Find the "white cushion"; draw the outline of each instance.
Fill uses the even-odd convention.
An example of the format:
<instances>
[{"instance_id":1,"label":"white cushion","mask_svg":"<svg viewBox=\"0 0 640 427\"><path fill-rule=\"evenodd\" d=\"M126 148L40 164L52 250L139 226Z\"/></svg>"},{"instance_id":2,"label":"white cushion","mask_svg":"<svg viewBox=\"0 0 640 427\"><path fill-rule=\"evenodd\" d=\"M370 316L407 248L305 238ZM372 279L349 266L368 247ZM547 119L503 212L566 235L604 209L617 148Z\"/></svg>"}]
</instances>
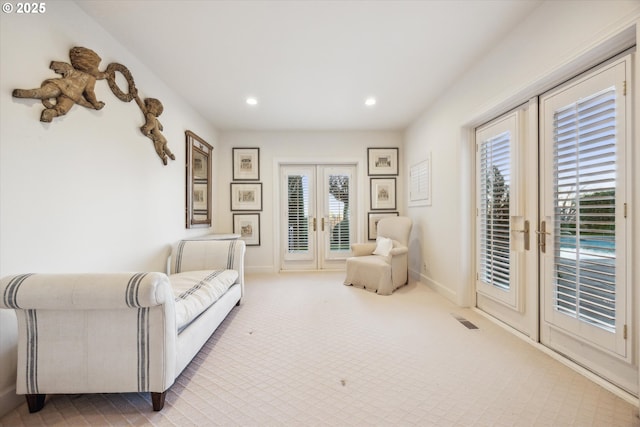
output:
<instances>
[{"instance_id":1,"label":"white cushion","mask_svg":"<svg viewBox=\"0 0 640 427\"><path fill-rule=\"evenodd\" d=\"M169 279L171 283L175 297L176 317L176 325L179 332L187 326L199 315L219 299L235 282L238 277L238 272L234 270L220 270L216 271L206 270L201 271L191 271L170 275Z\"/></svg>"},{"instance_id":2,"label":"white cushion","mask_svg":"<svg viewBox=\"0 0 640 427\"><path fill-rule=\"evenodd\" d=\"M378 236L376 240L376 248L373 253L374 255L388 256L393 246L393 241L389 238Z\"/></svg>"}]
</instances>

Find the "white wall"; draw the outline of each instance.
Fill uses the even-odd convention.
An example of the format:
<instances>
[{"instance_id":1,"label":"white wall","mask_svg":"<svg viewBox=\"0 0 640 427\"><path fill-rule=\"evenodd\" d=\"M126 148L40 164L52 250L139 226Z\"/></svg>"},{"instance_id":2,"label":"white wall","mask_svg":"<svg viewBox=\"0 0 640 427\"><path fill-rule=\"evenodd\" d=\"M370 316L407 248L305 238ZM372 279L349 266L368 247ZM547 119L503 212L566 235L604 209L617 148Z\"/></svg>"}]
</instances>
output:
<instances>
[{"instance_id":1,"label":"white wall","mask_svg":"<svg viewBox=\"0 0 640 427\"><path fill-rule=\"evenodd\" d=\"M207 229L185 230L185 130L192 130L218 148L217 133L215 129L121 45L105 32L71 1L47 2L46 14L24 15L1 13L0 18L0 110L2 121L0 128L0 276L28 272L52 272L164 270L169 244L185 236L207 233ZM164 112L160 117L169 146L177 158L165 167L155 153L151 141L142 135L139 128L144 122L136 102L125 103L113 96L106 81L97 82L97 95L106 105L100 112L75 105L67 115L48 124L38 121L43 107L39 101L12 99L12 90L16 88L36 88L47 78L60 77L48 68L51 60L69 62L68 52L73 45L93 48L102 58L101 70L114 61L129 67L141 96L158 98L164 105ZM0 309L0 416L14 403L16 326L14 312ZM217 151L214 151L214 175L217 168Z\"/></svg>"},{"instance_id":2,"label":"white wall","mask_svg":"<svg viewBox=\"0 0 640 427\"><path fill-rule=\"evenodd\" d=\"M471 176L473 159L470 130L489 119L527 101L529 97L568 77L565 73L582 61L586 54L631 26L637 18L640 10L639 1L620 1L558 2L550 1L544 3L498 45L473 67L411 126L406 132L404 155L408 166L432 152L432 207L410 207L407 211L416 224L414 242L417 250L413 252L410 267L414 275L420 275L421 279L461 306L470 304L472 287L472 181ZM427 271L422 271L422 262L427 263ZM611 55L618 52L602 52Z\"/></svg>"},{"instance_id":3,"label":"white wall","mask_svg":"<svg viewBox=\"0 0 640 427\"><path fill-rule=\"evenodd\" d=\"M278 208L278 201L275 197L278 193L278 162L287 161L315 162L324 163L328 162L353 161L359 163L358 178L358 193L363 196L358 198L358 215L360 238L366 239L366 220L369 210L369 179L367 175L367 147L399 147L402 156L402 134L398 132L370 132L364 131L342 132L274 132L222 131L220 135L220 178L218 183L220 222L220 230L231 232L233 227L232 212L230 212L230 183L232 179L232 147L260 147L260 180L263 186L263 209L261 213L261 245L247 247L246 262L248 271L276 271L280 268L279 261L276 230L278 226L276 215ZM402 211L403 189L401 175L397 180L398 209Z\"/></svg>"}]
</instances>

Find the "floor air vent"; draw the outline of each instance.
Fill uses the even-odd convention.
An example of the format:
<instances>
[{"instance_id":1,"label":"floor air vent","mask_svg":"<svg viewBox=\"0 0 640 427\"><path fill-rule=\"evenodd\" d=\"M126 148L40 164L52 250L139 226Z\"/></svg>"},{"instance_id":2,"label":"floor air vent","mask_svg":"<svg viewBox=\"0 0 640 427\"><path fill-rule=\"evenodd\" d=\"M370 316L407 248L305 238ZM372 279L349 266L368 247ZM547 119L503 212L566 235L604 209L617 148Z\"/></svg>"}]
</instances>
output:
<instances>
[{"instance_id":1,"label":"floor air vent","mask_svg":"<svg viewBox=\"0 0 640 427\"><path fill-rule=\"evenodd\" d=\"M470 321L460 316L453 314L452 315L452 316L468 329L479 329L477 326Z\"/></svg>"}]
</instances>

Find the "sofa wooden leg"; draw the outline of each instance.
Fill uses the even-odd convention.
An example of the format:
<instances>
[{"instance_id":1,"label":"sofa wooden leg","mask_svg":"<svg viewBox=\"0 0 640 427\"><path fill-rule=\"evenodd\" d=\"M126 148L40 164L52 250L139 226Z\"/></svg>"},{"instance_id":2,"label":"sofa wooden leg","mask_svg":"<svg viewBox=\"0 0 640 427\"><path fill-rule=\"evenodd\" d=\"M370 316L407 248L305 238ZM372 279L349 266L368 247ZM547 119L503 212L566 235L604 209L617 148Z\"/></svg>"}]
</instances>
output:
<instances>
[{"instance_id":1,"label":"sofa wooden leg","mask_svg":"<svg viewBox=\"0 0 640 427\"><path fill-rule=\"evenodd\" d=\"M45 402L46 394L26 394L25 396L28 406L29 412L34 413L40 411L44 406Z\"/></svg>"},{"instance_id":2,"label":"sofa wooden leg","mask_svg":"<svg viewBox=\"0 0 640 427\"><path fill-rule=\"evenodd\" d=\"M163 409L165 401L166 391L161 393L155 392L151 392L152 403L154 412L155 411L159 411Z\"/></svg>"}]
</instances>

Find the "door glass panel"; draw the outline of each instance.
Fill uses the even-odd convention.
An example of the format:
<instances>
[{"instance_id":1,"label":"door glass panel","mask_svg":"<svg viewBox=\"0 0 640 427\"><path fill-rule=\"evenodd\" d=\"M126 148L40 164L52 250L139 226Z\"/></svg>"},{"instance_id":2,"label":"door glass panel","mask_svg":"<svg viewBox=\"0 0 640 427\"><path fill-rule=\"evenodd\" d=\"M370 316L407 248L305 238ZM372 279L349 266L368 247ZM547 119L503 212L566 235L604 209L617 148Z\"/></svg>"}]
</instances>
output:
<instances>
[{"instance_id":1,"label":"door glass panel","mask_svg":"<svg viewBox=\"0 0 640 427\"><path fill-rule=\"evenodd\" d=\"M351 243L350 222L350 176L341 174L329 174L329 191L327 204L329 211L329 242L331 251L349 251Z\"/></svg>"},{"instance_id":2,"label":"door glass panel","mask_svg":"<svg viewBox=\"0 0 640 427\"><path fill-rule=\"evenodd\" d=\"M287 252L292 253L309 252L309 184L308 177L304 175L287 175L288 201L288 233L287 231L288 241Z\"/></svg>"},{"instance_id":3,"label":"door glass panel","mask_svg":"<svg viewBox=\"0 0 640 427\"><path fill-rule=\"evenodd\" d=\"M523 180L520 176L524 171L513 166L520 164L519 154L521 110L519 109L493 121L476 130L477 153L476 158L476 237L477 265L476 287L477 293L513 310L520 311L522 282L519 278L523 271L524 241L524 221L523 211L525 204L521 201ZM523 232L514 237L515 231Z\"/></svg>"},{"instance_id":4,"label":"door glass panel","mask_svg":"<svg viewBox=\"0 0 640 427\"><path fill-rule=\"evenodd\" d=\"M554 236L555 306L558 311L611 332L615 331L616 306L616 232L615 213L616 191L616 127L615 88L611 87L554 112Z\"/></svg>"},{"instance_id":5,"label":"door glass panel","mask_svg":"<svg viewBox=\"0 0 640 427\"><path fill-rule=\"evenodd\" d=\"M481 142L480 147L480 269L481 279L486 283L505 290L510 289L510 191L510 132L507 131Z\"/></svg>"}]
</instances>

